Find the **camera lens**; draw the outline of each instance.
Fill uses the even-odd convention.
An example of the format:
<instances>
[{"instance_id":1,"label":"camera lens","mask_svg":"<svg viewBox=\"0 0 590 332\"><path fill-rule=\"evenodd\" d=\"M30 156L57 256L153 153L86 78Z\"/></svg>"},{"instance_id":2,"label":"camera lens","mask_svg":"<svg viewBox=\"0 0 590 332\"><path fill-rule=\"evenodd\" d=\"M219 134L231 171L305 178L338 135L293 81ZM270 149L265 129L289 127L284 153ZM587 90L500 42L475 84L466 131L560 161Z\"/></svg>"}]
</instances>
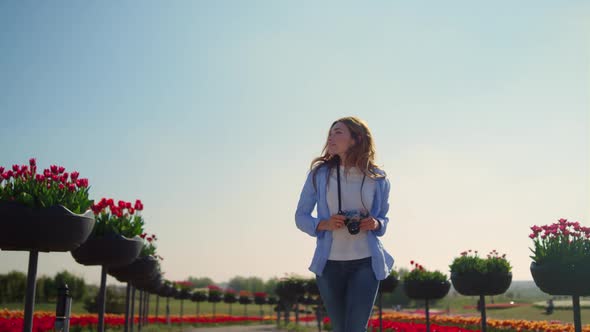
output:
<instances>
[{"instance_id":1,"label":"camera lens","mask_svg":"<svg viewBox=\"0 0 590 332\"><path fill-rule=\"evenodd\" d=\"M360 222L356 221L351 221L346 225L350 234L353 235L358 234L360 231Z\"/></svg>"}]
</instances>

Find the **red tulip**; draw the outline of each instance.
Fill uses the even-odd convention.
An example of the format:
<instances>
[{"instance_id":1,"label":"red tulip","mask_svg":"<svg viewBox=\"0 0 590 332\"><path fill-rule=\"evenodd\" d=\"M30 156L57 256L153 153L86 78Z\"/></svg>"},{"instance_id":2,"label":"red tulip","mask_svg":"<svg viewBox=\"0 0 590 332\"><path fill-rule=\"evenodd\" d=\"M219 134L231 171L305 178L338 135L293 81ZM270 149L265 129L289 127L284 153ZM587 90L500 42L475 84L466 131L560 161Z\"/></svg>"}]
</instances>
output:
<instances>
[{"instance_id":1,"label":"red tulip","mask_svg":"<svg viewBox=\"0 0 590 332\"><path fill-rule=\"evenodd\" d=\"M80 179L79 178L76 182L76 185L80 188L84 188L88 187L88 179L84 178Z\"/></svg>"},{"instance_id":2,"label":"red tulip","mask_svg":"<svg viewBox=\"0 0 590 332\"><path fill-rule=\"evenodd\" d=\"M78 178L79 176L79 172L75 171L73 171L70 176L71 176L71 179L74 183Z\"/></svg>"},{"instance_id":3,"label":"red tulip","mask_svg":"<svg viewBox=\"0 0 590 332\"><path fill-rule=\"evenodd\" d=\"M134 206L137 211L139 211L143 210L143 205L141 201L142 200L136 200L135 205L136 206Z\"/></svg>"},{"instance_id":4,"label":"red tulip","mask_svg":"<svg viewBox=\"0 0 590 332\"><path fill-rule=\"evenodd\" d=\"M59 170L57 165L51 165L50 168L52 173L54 174L58 174L58 170Z\"/></svg>"},{"instance_id":5,"label":"red tulip","mask_svg":"<svg viewBox=\"0 0 590 332\"><path fill-rule=\"evenodd\" d=\"M126 206L126 202L125 202L121 200L118 201L118 206L120 209L124 209Z\"/></svg>"},{"instance_id":6,"label":"red tulip","mask_svg":"<svg viewBox=\"0 0 590 332\"><path fill-rule=\"evenodd\" d=\"M15 172L19 172L20 168L20 166L16 164L15 163L12 167L12 170Z\"/></svg>"},{"instance_id":7,"label":"red tulip","mask_svg":"<svg viewBox=\"0 0 590 332\"><path fill-rule=\"evenodd\" d=\"M61 190L65 189L65 185L62 183L60 183L58 187L60 190Z\"/></svg>"},{"instance_id":8,"label":"red tulip","mask_svg":"<svg viewBox=\"0 0 590 332\"><path fill-rule=\"evenodd\" d=\"M77 187L73 184L72 183L68 184L68 190L72 192L75 192L76 188Z\"/></svg>"},{"instance_id":9,"label":"red tulip","mask_svg":"<svg viewBox=\"0 0 590 332\"><path fill-rule=\"evenodd\" d=\"M110 197L107 201L107 205L108 203L109 207L113 207L114 206L114 202L112 198L111 200Z\"/></svg>"},{"instance_id":10,"label":"red tulip","mask_svg":"<svg viewBox=\"0 0 590 332\"><path fill-rule=\"evenodd\" d=\"M129 213L132 215L135 213L135 209L133 208L128 208Z\"/></svg>"},{"instance_id":11,"label":"red tulip","mask_svg":"<svg viewBox=\"0 0 590 332\"><path fill-rule=\"evenodd\" d=\"M5 168L0 166L0 174L4 173Z\"/></svg>"},{"instance_id":12,"label":"red tulip","mask_svg":"<svg viewBox=\"0 0 590 332\"><path fill-rule=\"evenodd\" d=\"M29 160L29 164L31 167L35 167L36 165L36 159L34 158L30 158Z\"/></svg>"},{"instance_id":13,"label":"red tulip","mask_svg":"<svg viewBox=\"0 0 590 332\"><path fill-rule=\"evenodd\" d=\"M60 166L58 168L58 173L60 174L64 173L65 169L64 167Z\"/></svg>"}]
</instances>

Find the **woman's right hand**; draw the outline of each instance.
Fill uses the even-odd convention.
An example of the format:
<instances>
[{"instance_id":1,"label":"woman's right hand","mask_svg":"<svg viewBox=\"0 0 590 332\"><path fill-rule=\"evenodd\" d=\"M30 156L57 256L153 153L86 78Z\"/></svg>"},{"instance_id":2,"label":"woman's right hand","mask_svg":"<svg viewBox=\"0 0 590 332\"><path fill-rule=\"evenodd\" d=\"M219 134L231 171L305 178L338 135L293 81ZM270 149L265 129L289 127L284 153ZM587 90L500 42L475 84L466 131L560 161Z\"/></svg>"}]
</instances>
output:
<instances>
[{"instance_id":1,"label":"woman's right hand","mask_svg":"<svg viewBox=\"0 0 590 332\"><path fill-rule=\"evenodd\" d=\"M320 221L317 228L318 231L333 231L341 228L344 227L344 222L347 218L344 216L339 214L335 214L330 217L330 219Z\"/></svg>"}]
</instances>

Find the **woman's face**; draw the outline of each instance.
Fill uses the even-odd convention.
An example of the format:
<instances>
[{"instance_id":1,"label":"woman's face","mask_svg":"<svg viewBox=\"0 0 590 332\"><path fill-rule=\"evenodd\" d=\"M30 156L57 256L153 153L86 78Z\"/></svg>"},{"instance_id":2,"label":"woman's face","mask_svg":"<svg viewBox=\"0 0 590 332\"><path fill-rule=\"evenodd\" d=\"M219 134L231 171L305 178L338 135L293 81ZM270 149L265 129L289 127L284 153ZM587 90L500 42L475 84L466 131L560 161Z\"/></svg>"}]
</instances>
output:
<instances>
[{"instance_id":1,"label":"woman's face","mask_svg":"<svg viewBox=\"0 0 590 332\"><path fill-rule=\"evenodd\" d=\"M355 143L347 126L344 123L338 122L331 128L328 139L328 153L331 155L339 155L342 159L350 147Z\"/></svg>"}]
</instances>

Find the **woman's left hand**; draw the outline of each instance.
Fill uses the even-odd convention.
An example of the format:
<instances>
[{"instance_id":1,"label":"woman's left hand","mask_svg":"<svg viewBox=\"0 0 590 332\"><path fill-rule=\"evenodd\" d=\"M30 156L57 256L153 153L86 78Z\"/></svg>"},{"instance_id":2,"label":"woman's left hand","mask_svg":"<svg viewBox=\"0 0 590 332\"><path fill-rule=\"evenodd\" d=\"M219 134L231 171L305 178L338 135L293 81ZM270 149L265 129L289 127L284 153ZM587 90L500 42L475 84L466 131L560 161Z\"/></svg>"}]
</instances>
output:
<instances>
[{"instance_id":1,"label":"woman's left hand","mask_svg":"<svg viewBox=\"0 0 590 332\"><path fill-rule=\"evenodd\" d=\"M374 218L372 217L368 217L366 218L361 220L360 223L360 230L363 231L377 230L380 226L379 222Z\"/></svg>"}]
</instances>

